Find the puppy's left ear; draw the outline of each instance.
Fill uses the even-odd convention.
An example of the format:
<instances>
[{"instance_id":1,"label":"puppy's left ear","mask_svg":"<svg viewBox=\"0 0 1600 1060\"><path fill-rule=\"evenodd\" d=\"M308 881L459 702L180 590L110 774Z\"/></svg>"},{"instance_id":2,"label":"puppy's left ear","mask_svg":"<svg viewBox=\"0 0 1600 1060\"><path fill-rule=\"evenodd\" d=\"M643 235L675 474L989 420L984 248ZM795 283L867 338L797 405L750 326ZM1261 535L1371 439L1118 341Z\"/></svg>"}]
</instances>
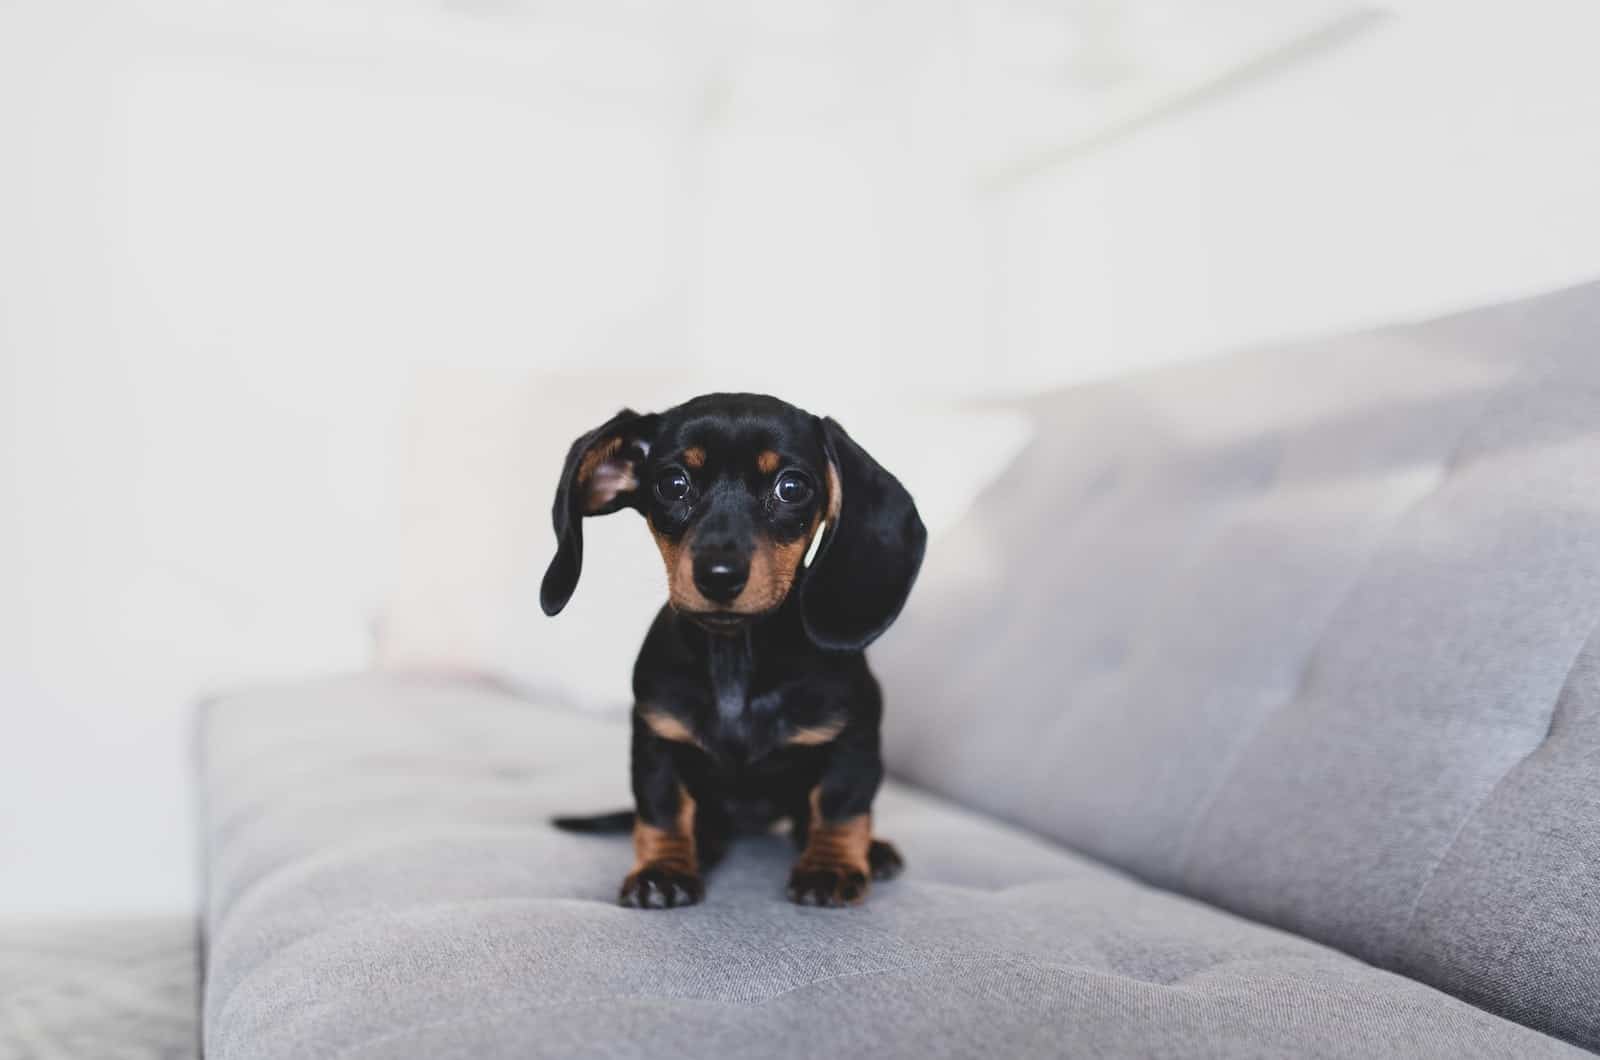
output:
<instances>
[{"instance_id":1,"label":"puppy's left ear","mask_svg":"<svg viewBox=\"0 0 1600 1060\"><path fill-rule=\"evenodd\" d=\"M552 617L564 608L576 587L581 573L583 554L582 521L584 517L607 514L636 504L639 472L659 418L655 414L642 415L625 408L607 422L579 437L568 450L551 512L558 547L541 585L541 608Z\"/></svg>"},{"instance_id":2,"label":"puppy's left ear","mask_svg":"<svg viewBox=\"0 0 1600 1060\"><path fill-rule=\"evenodd\" d=\"M913 500L903 485L853 440L836 421L826 417L817 422L829 463L828 526L813 565L806 571L800 591L802 621L809 639L827 650L860 651L883 633L899 614L908 597L924 556L927 534Z\"/></svg>"}]
</instances>

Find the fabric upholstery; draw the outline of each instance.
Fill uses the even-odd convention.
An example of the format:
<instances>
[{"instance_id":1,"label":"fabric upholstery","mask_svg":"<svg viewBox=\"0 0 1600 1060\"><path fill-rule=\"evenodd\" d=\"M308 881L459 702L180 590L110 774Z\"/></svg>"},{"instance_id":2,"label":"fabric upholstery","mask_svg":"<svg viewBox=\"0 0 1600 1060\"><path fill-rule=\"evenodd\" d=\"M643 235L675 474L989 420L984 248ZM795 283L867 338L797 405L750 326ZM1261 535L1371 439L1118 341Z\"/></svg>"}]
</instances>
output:
<instances>
[{"instance_id":1,"label":"fabric upholstery","mask_svg":"<svg viewBox=\"0 0 1600 1060\"><path fill-rule=\"evenodd\" d=\"M201 742L209 901L204 1044L213 1060L268 1058L733 1057L887 1056L1346 1056L1529 1057L1579 1055L1572 1047L1331 949L1153 888L1042 840L896 784L879 801L877 831L898 842L910 865L904 878L878 886L867 906L847 911L793 907L781 895L791 851L782 836L744 840L710 877L707 901L694 909L644 912L615 906L616 885L632 858L627 838L567 835L547 826L550 813L612 809L626 802L626 727L534 706L485 685L370 676L250 692L210 703L202 717Z\"/></svg>"},{"instance_id":2,"label":"fabric upholstery","mask_svg":"<svg viewBox=\"0 0 1600 1060\"><path fill-rule=\"evenodd\" d=\"M1252 353L1054 394L1028 404L1037 422L1033 445L933 549L905 615L873 652L887 695L885 747L891 769L905 778L1053 838L1150 881L1348 951L1589 1047L1600 1047L1600 498L1600 285L1517 304L1300 348Z\"/></svg>"},{"instance_id":3,"label":"fabric upholstery","mask_svg":"<svg viewBox=\"0 0 1600 1060\"><path fill-rule=\"evenodd\" d=\"M189 1060L199 1055L199 976L198 927L191 916L0 920L0 1058L7 1060L63 1060L77 1057L98 1060Z\"/></svg>"}]
</instances>

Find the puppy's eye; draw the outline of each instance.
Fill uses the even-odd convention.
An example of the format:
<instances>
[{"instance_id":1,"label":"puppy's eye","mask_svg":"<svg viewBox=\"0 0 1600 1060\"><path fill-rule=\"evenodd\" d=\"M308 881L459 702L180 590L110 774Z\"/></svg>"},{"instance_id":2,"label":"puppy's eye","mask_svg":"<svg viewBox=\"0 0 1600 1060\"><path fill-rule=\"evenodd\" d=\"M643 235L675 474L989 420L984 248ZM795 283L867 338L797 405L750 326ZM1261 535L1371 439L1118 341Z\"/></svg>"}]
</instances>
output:
<instances>
[{"instance_id":1,"label":"puppy's eye","mask_svg":"<svg viewBox=\"0 0 1600 1060\"><path fill-rule=\"evenodd\" d=\"M809 500L813 493L813 488L809 480L802 473L786 470L777 480L774 486L774 494L780 502L787 504L800 504Z\"/></svg>"},{"instance_id":2,"label":"puppy's eye","mask_svg":"<svg viewBox=\"0 0 1600 1060\"><path fill-rule=\"evenodd\" d=\"M655 487L657 494L663 501L670 502L680 501L687 496L691 485L687 474L682 468L672 467L662 471L656 480Z\"/></svg>"}]
</instances>

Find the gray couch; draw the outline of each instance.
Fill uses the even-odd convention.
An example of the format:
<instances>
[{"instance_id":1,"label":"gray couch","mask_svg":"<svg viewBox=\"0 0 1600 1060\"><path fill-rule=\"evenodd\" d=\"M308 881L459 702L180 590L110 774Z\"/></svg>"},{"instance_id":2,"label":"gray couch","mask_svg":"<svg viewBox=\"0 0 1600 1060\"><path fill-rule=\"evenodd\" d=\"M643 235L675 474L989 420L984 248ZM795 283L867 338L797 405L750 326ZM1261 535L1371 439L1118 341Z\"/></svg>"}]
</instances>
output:
<instances>
[{"instance_id":1,"label":"gray couch","mask_svg":"<svg viewBox=\"0 0 1600 1060\"><path fill-rule=\"evenodd\" d=\"M629 842L557 833L547 815L625 805L627 736L622 723L537 707L487 683L372 675L238 694L207 705L201 731L208 883L204 1042L216 1060L267 1058L990 1056L1558 1056L1600 1047L1600 287L1407 328L1194 365L1032 400L1038 436L955 531L936 542L908 612L872 653L887 690L886 747L891 773L876 819L907 856L909 872L848 912L794 907L781 894L790 848L781 836L744 842L713 875L705 905L648 914L612 904Z\"/></svg>"}]
</instances>

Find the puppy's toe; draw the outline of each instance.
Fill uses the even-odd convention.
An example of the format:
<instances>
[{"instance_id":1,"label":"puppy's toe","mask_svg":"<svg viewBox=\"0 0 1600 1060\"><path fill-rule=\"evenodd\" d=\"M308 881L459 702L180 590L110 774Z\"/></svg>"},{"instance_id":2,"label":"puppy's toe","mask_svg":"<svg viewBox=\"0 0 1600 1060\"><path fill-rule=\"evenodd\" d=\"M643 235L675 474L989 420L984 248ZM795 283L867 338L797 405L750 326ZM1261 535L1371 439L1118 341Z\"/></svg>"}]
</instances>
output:
<instances>
[{"instance_id":1,"label":"puppy's toe","mask_svg":"<svg viewBox=\"0 0 1600 1060\"><path fill-rule=\"evenodd\" d=\"M646 865L629 874L624 880L619 891L618 901L621 906L642 909L671 908L696 904L704 898L704 883L698 875L670 867L655 865Z\"/></svg>"},{"instance_id":2,"label":"puppy's toe","mask_svg":"<svg viewBox=\"0 0 1600 1060\"><path fill-rule=\"evenodd\" d=\"M872 879L880 881L893 879L903 871L905 862L895 847L886 840L873 839L868 850L868 861Z\"/></svg>"},{"instance_id":3,"label":"puppy's toe","mask_svg":"<svg viewBox=\"0 0 1600 1060\"><path fill-rule=\"evenodd\" d=\"M824 907L841 907L859 904L866 898L870 886L867 874L854 867L843 865L817 865L799 864L792 870L787 889L788 898L797 904Z\"/></svg>"}]
</instances>

